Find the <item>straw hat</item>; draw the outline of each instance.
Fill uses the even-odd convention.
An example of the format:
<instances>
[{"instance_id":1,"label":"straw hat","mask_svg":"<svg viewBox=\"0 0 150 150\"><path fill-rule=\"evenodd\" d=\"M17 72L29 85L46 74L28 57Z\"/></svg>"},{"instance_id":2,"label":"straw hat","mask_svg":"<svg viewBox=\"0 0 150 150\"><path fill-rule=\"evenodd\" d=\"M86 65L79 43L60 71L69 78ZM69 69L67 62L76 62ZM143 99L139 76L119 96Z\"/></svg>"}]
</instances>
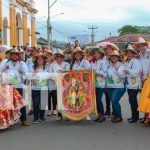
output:
<instances>
[{"instance_id":1,"label":"straw hat","mask_svg":"<svg viewBox=\"0 0 150 150\"><path fill-rule=\"evenodd\" d=\"M38 54L33 57L32 58L32 62L38 61L37 60L39 57L43 57L45 60L46 56L44 53L40 53Z\"/></svg>"},{"instance_id":2,"label":"straw hat","mask_svg":"<svg viewBox=\"0 0 150 150\"><path fill-rule=\"evenodd\" d=\"M114 50L119 50L119 49L115 44L111 43L109 44L108 44L104 47L110 47Z\"/></svg>"},{"instance_id":3,"label":"straw hat","mask_svg":"<svg viewBox=\"0 0 150 150\"><path fill-rule=\"evenodd\" d=\"M45 57L47 56L43 53L40 53L36 55L32 58L44 57Z\"/></svg>"},{"instance_id":4,"label":"straw hat","mask_svg":"<svg viewBox=\"0 0 150 150\"><path fill-rule=\"evenodd\" d=\"M112 56L118 56L120 59L120 52L119 54L118 50L114 50L109 56L110 59Z\"/></svg>"},{"instance_id":5,"label":"straw hat","mask_svg":"<svg viewBox=\"0 0 150 150\"><path fill-rule=\"evenodd\" d=\"M137 48L139 45L144 44L148 45L150 43L147 41L145 41L145 39L141 37L139 37L138 40L139 41L135 43L134 42L133 47Z\"/></svg>"},{"instance_id":6,"label":"straw hat","mask_svg":"<svg viewBox=\"0 0 150 150\"><path fill-rule=\"evenodd\" d=\"M52 53L53 55L52 50L46 50L45 54L51 54L52 56Z\"/></svg>"},{"instance_id":7,"label":"straw hat","mask_svg":"<svg viewBox=\"0 0 150 150\"><path fill-rule=\"evenodd\" d=\"M60 55L64 56L64 52L61 50L57 50L59 51L55 52L55 55Z\"/></svg>"},{"instance_id":8,"label":"straw hat","mask_svg":"<svg viewBox=\"0 0 150 150\"><path fill-rule=\"evenodd\" d=\"M125 52L130 51L134 52L133 53L137 54L137 53L134 48L130 45L129 45L127 49L126 48Z\"/></svg>"},{"instance_id":9,"label":"straw hat","mask_svg":"<svg viewBox=\"0 0 150 150\"><path fill-rule=\"evenodd\" d=\"M75 50L74 48L72 53L74 54L78 52L82 53L83 55L84 51L79 47L76 47Z\"/></svg>"},{"instance_id":10,"label":"straw hat","mask_svg":"<svg viewBox=\"0 0 150 150\"><path fill-rule=\"evenodd\" d=\"M36 47L31 47L27 50L32 51L37 50Z\"/></svg>"}]
</instances>

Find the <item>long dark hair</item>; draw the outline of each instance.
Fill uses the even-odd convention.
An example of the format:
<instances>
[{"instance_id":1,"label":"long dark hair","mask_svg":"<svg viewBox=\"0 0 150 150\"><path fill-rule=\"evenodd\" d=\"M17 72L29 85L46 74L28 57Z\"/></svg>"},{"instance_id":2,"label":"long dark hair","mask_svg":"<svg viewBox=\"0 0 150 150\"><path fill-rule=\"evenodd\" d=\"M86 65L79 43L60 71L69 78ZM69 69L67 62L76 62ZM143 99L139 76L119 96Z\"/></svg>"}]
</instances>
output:
<instances>
[{"instance_id":1,"label":"long dark hair","mask_svg":"<svg viewBox=\"0 0 150 150\"><path fill-rule=\"evenodd\" d=\"M103 59L104 57L104 53L101 53L101 55L99 59ZM93 60L93 63L97 62L96 61L95 57Z\"/></svg>"},{"instance_id":2,"label":"long dark hair","mask_svg":"<svg viewBox=\"0 0 150 150\"><path fill-rule=\"evenodd\" d=\"M35 71L38 67L38 64L37 59L36 60L33 64L33 68ZM45 71L46 67L46 61L44 57L43 56L44 60L43 68Z\"/></svg>"},{"instance_id":3,"label":"long dark hair","mask_svg":"<svg viewBox=\"0 0 150 150\"><path fill-rule=\"evenodd\" d=\"M74 69L73 68L73 66L76 60L74 56L73 55L73 59L70 65L70 70ZM83 59L83 55L80 61L80 63Z\"/></svg>"}]
</instances>

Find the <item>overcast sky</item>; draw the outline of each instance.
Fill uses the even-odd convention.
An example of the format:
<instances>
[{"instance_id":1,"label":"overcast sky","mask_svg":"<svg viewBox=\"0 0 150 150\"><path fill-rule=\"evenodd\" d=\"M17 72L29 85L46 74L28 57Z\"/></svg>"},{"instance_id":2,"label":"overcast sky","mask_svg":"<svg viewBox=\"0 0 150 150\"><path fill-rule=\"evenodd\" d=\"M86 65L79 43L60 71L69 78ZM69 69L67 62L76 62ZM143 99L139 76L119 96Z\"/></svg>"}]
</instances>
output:
<instances>
[{"instance_id":1,"label":"overcast sky","mask_svg":"<svg viewBox=\"0 0 150 150\"><path fill-rule=\"evenodd\" d=\"M150 25L150 0L58 0L55 4L51 9L52 24L54 27L54 38L60 38L57 34L62 35L61 39L62 38L66 36L68 36L76 34L77 32L82 34L85 30L86 31L90 33L91 32L87 29L89 25L94 25L99 27L98 31L97 32L97 38L103 38L109 35L110 31L113 35L117 35L117 31L118 27L120 27L125 24L142 25ZM44 30L46 21L47 13L47 1L49 0L35 0L36 4L36 8L38 9L37 20L39 22L38 27L38 31L40 31ZM62 15L55 17L54 16L61 13L65 13ZM53 4L54 0L50 0ZM45 35L43 34L43 36L47 36Z\"/></svg>"}]
</instances>

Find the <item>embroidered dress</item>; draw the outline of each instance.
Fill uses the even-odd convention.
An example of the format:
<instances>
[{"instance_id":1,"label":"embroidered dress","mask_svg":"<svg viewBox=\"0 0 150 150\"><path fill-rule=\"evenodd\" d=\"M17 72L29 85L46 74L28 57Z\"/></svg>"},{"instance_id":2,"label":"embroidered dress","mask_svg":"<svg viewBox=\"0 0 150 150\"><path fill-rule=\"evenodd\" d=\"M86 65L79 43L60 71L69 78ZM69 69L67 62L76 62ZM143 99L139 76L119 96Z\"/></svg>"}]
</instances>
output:
<instances>
[{"instance_id":1,"label":"embroidered dress","mask_svg":"<svg viewBox=\"0 0 150 150\"><path fill-rule=\"evenodd\" d=\"M11 107L13 108L11 109L5 109L7 108L1 105L0 106L0 130L6 129L13 125L19 121L21 115L20 110L25 104L22 98L22 97L16 89L11 86L0 86L1 90L3 90L3 93L0 94L0 102L6 101L5 102L5 106L7 106L7 102L8 104L11 100L11 98L13 99L13 102ZM10 97L8 98L8 95L12 95L13 97ZM7 98L7 101L4 100L6 100Z\"/></svg>"},{"instance_id":2,"label":"embroidered dress","mask_svg":"<svg viewBox=\"0 0 150 150\"><path fill-rule=\"evenodd\" d=\"M143 85L142 91L140 95L139 108L137 109L141 112L148 113L150 113L150 78L148 78L145 82L144 87Z\"/></svg>"}]
</instances>

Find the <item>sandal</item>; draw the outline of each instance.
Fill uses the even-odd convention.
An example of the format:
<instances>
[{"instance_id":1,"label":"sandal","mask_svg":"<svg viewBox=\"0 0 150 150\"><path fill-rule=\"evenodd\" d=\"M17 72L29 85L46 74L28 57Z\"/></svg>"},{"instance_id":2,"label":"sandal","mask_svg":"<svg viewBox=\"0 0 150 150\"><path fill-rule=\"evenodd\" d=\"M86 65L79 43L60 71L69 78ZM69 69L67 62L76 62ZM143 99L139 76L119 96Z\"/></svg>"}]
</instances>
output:
<instances>
[{"instance_id":1,"label":"sandal","mask_svg":"<svg viewBox=\"0 0 150 150\"><path fill-rule=\"evenodd\" d=\"M144 124L140 127L149 127L150 126L150 122L147 122L143 123Z\"/></svg>"}]
</instances>

